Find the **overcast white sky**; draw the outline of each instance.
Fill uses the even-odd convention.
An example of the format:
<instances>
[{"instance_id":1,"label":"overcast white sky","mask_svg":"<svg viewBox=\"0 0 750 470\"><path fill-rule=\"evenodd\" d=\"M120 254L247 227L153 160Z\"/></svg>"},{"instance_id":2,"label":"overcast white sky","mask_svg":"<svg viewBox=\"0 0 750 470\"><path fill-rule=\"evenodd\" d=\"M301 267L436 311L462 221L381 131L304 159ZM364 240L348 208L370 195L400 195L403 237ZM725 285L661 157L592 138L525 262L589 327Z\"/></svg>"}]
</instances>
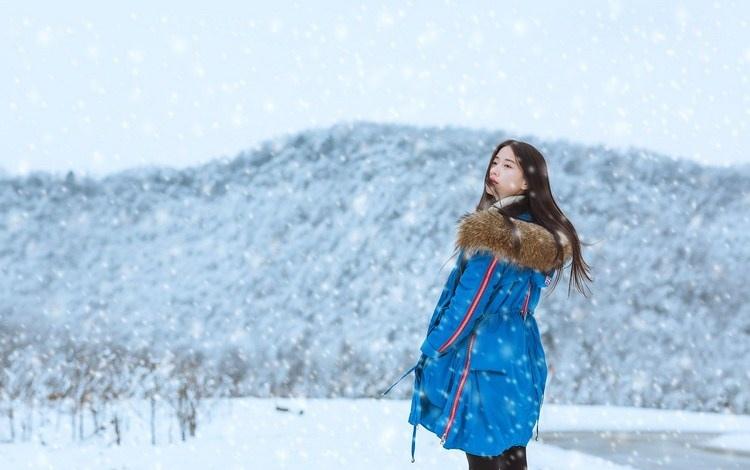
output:
<instances>
[{"instance_id":1,"label":"overcast white sky","mask_svg":"<svg viewBox=\"0 0 750 470\"><path fill-rule=\"evenodd\" d=\"M184 2L136 3L116 8L109 5L55 2L0 7L1 40L0 167L15 175L38 169L99 175L128 167L152 164L181 167L240 152L267 138L351 119L506 130L520 136L527 134L621 147L636 146L716 165L750 162L748 122L750 115L750 30L750 2L713 2L593 1L539 2L456 1L452 2L269 2L205 3L199 7Z\"/></svg>"}]
</instances>

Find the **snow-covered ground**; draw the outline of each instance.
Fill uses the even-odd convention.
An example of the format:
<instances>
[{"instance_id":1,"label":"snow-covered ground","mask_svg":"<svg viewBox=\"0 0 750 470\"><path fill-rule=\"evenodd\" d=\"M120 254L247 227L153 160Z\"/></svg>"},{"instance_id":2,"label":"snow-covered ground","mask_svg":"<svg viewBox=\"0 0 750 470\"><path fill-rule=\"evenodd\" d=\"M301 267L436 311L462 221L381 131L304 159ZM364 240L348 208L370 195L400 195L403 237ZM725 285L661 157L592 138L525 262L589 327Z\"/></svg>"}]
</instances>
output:
<instances>
[{"instance_id":1,"label":"snow-covered ground","mask_svg":"<svg viewBox=\"0 0 750 470\"><path fill-rule=\"evenodd\" d=\"M705 447L717 450L725 450L745 453L750 456L750 432L733 432L731 433L723 434L709 441L705 445Z\"/></svg>"},{"instance_id":2,"label":"snow-covered ground","mask_svg":"<svg viewBox=\"0 0 750 470\"><path fill-rule=\"evenodd\" d=\"M348 399L269 399L247 398L224 400L199 422L197 436L184 442L178 440L174 431L175 443L149 444L147 416L134 405L132 414L125 419L124 443L120 446L112 445L103 440L82 444L69 442L68 420L51 420L44 432L47 442L0 444L0 469L181 469L323 469L340 468L363 469L465 469L467 465L463 451L442 449L437 437L420 426L417 433L416 462L410 462L411 427L406 420L409 402L402 400ZM716 446L748 450L747 438L750 433L750 416L605 406L574 406L546 404L542 411L539 441L529 441L527 456L530 469L623 469L640 467L619 465L575 450L568 450L545 443L545 435L557 431L602 431L617 430L637 432L658 431L715 432L724 434L714 441ZM277 411L277 406L284 407L290 411Z\"/></svg>"}]
</instances>

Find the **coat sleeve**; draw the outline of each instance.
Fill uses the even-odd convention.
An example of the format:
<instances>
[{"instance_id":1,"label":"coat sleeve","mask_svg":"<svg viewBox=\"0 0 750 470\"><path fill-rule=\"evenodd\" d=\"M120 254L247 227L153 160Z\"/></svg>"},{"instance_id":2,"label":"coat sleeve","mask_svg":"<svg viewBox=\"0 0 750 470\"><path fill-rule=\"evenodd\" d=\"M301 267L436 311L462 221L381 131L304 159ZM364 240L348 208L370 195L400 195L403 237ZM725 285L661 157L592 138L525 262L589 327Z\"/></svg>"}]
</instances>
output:
<instances>
[{"instance_id":1,"label":"coat sleeve","mask_svg":"<svg viewBox=\"0 0 750 470\"><path fill-rule=\"evenodd\" d=\"M435 307L432 315L428 324L427 333L434 327L435 323L444 307L450 299L453 294L456 282L456 278L461 275L463 251L460 251L454 266L444 284L443 289Z\"/></svg>"},{"instance_id":2,"label":"coat sleeve","mask_svg":"<svg viewBox=\"0 0 750 470\"><path fill-rule=\"evenodd\" d=\"M431 326L420 348L421 352L430 357L438 357L448 351L452 345L457 344L471 332L474 325L483 312L492 293L498 285L507 264L499 260L487 251L479 251L468 260L465 267L461 273L454 292L439 318L434 319L435 324Z\"/></svg>"}]
</instances>

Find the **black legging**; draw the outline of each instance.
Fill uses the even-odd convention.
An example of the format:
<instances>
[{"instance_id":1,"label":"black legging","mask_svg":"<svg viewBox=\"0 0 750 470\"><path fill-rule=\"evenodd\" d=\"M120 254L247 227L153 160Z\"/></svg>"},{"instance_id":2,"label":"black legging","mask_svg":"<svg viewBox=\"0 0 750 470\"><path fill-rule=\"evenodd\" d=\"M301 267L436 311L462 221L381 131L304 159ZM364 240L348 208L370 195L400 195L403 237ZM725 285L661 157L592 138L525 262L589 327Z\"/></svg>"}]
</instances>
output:
<instances>
[{"instance_id":1,"label":"black legging","mask_svg":"<svg viewBox=\"0 0 750 470\"><path fill-rule=\"evenodd\" d=\"M508 449L502 454L492 457L474 455L466 452L466 454L469 465L469 470L527 470L527 464L525 446L513 446Z\"/></svg>"}]
</instances>

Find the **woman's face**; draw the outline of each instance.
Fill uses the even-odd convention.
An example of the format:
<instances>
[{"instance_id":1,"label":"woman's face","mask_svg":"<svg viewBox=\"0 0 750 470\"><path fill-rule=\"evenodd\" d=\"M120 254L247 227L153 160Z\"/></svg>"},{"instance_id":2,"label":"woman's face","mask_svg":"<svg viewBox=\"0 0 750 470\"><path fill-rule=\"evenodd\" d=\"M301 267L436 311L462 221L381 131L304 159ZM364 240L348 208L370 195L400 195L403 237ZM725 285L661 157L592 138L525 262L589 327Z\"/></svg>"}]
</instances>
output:
<instances>
[{"instance_id":1,"label":"woman's face","mask_svg":"<svg viewBox=\"0 0 750 470\"><path fill-rule=\"evenodd\" d=\"M527 183L523 175L523 171L518 163L510 145L507 145L500 150L491 163L488 178L486 185L486 192L498 199L512 195L521 194L527 187Z\"/></svg>"}]
</instances>

